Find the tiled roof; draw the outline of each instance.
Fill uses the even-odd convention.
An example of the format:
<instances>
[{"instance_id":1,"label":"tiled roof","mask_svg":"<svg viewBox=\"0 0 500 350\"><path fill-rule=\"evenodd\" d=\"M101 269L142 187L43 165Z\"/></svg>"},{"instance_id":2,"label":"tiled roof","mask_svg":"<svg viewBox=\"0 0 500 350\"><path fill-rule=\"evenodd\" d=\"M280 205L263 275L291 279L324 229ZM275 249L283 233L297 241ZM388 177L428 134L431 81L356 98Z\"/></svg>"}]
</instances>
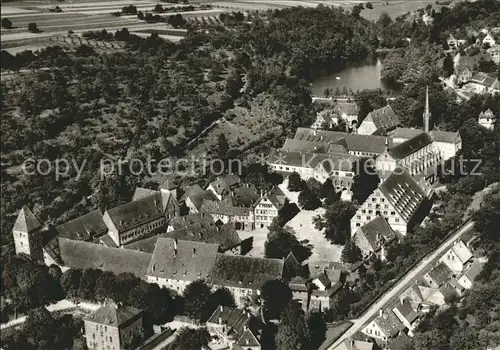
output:
<instances>
[{"instance_id":1,"label":"tiled roof","mask_svg":"<svg viewBox=\"0 0 500 350\"><path fill-rule=\"evenodd\" d=\"M338 153L339 154L346 154L348 153L347 146L344 141L344 144L341 144L343 143L339 141L335 144L330 144L328 148L326 153L334 154Z\"/></svg>"},{"instance_id":2,"label":"tiled roof","mask_svg":"<svg viewBox=\"0 0 500 350\"><path fill-rule=\"evenodd\" d=\"M395 159L403 159L413 153L419 150L432 143L432 139L427 133L422 133L394 147L389 149L390 155Z\"/></svg>"},{"instance_id":3,"label":"tiled roof","mask_svg":"<svg viewBox=\"0 0 500 350\"><path fill-rule=\"evenodd\" d=\"M377 129L381 129L387 131L392 129L401 124L399 118L390 105L386 106L381 108L373 111L369 113L365 120L371 120L374 124Z\"/></svg>"},{"instance_id":4,"label":"tiled roof","mask_svg":"<svg viewBox=\"0 0 500 350\"><path fill-rule=\"evenodd\" d=\"M379 186L379 189L389 201L391 204L402 217L406 221L408 222L417 210L426 197L426 193L424 191L412 176L404 169L397 167L393 173Z\"/></svg>"},{"instance_id":5,"label":"tiled roof","mask_svg":"<svg viewBox=\"0 0 500 350\"><path fill-rule=\"evenodd\" d=\"M268 157L268 162L272 164L278 164L308 168L314 168L319 164L321 164L326 172L330 173L335 170L348 171L352 170L353 161L358 158L347 154L338 154L308 153L276 150L272 150Z\"/></svg>"},{"instance_id":6,"label":"tiled roof","mask_svg":"<svg viewBox=\"0 0 500 350\"><path fill-rule=\"evenodd\" d=\"M42 227L41 223L38 220L35 216L27 206L23 206L20 211L13 227L13 230L23 232L30 233Z\"/></svg>"},{"instance_id":7,"label":"tiled roof","mask_svg":"<svg viewBox=\"0 0 500 350\"><path fill-rule=\"evenodd\" d=\"M243 333L241 337L238 341L236 345L242 348L239 349L247 349L247 347L260 347L261 345L260 343L254 334L250 329L246 329Z\"/></svg>"},{"instance_id":8,"label":"tiled roof","mask_svg":"<svg viewBox=\"0 0 500 350\"><path fill-rule=\"evenodd\" d=\"M216 215L241 216L248 216L251 209L246 207L240 207L235 205L234 200L230 195L220 202L218 201L205 200L200 208L200 212L208 213Z\"/></svg>"},{"instance_id":9,"label":"tiled roof","mask_svg":"<svg viewBox=\"0 0 500 350\"><path fill-rule=\"evenodd\" d=\"M284 264L283 260L277 259L256 258L243 256L234 256L218 254L211 277L213 284L235 287L255 289L260 289L264 283L270 280L282 278L283 273Z\"/></svg>"},{"instance_id":10,"label":"tiled roof","mask_svg":"<svg viewBox=\"0 0 500 350\"><path fill-rule=\"evenodd\" d=\"M109 271L118 274L126 272L131 273L139 277L143 277L146 273L151 258L151 254L120 248L112 248L101 245L88 242L72 240L64 238L58 238L58 254L62 261L63 265L71 268L86 269L99 269L103 271Z\"/></svg>"},{"instance_id":11,"label":"tiled roof","mask_svg":"<svg viewBox=\"0 0 500 350\"><path fill-rule=\"evenodd\" d=\"M471 81L491 88L495 88L498 89L499 87L499 82L497 78L492 77L487 74L482 72L477 72L479 73L474 74L472 78L470 79Z\"/></svg>"},{"instance_id":12,"label":"tiled roof","mask_svg":"<svg viewBox=\"0 0 500 350\"><path fill-rule=\"evenodd\" d=\"M186 194L190 199L194 206L199 210L201 207L205 199L210 200L217 200L217 199L214 194L210 191L204 190L198 185L194 185L187 188L186 189Z\"/></svg>"},{"instance_id":13,"label":"tiled roof","mask_svg":"<svg viewBox=\"0 0 500 350\"><path fill-rule=\"evenodd\" d=\"M286 151L300 151L308 153L326 153L329 146L329 143L324 142L306 141L294 139L287 138L281 150Z\"/></svg>"},{"instance_id":14,"label":"tiled roof","mask_svg":"<svg viewBox=\"0 0 500 350\"><path fill-rule=\"evenodd\" d=\"M161 237L166 237L174 239L196 242L202 242L212 244L216 244L220 247L222 251L228 250L241 244L241 240L237 233L236 229L232 223L226 223L228 224L214 225L210 227L200 228L189 227L172 231L161 235Z\"/></svg>"},{"instance_id":15,"label":"tiled roof","mask_svg":"<svg viewBox=\"0 0 500 350\"><path fill-rule=\"evenodd\" d=\"M479 114L479 118L491 118L495 117L492 111L490 110L492 109L487 109L489 110L483 111Z\"/></svg>"},{"instance_id":16,"label":"tiled roof","mask_svg":"<svg viewBox=\"0 0 500 350\"><path fill-rule=\"evenodd\" d=\"M460 241L455 242L455 244L451 248L458 258L462 263L465 263L470 260L473 256L471 252L468 248L463 242L459 240Z\"/></svg>"},{"instance_id":17,"label":"tiled roof","mask_svg":"<svg viewBox=\"0 0 500 350\"><path fill-rule=\"evenodd\" d=\"M322 285L326 288L328 288L331 284L331 282L327 274L326 273L322 273L316 277Z\"/></svg>"},{"instance_id":18,"label":"tiled roof","mask_svg":"<svg viewBox=\"0 0 500 350\"><path fill-rule=\"evenodd\" d=\"M235 206L242 207L252 207L254 204L260 197L255 186L251 184L244 184L241 186L236 188L228 194L233 198L233 202Z\"/></svg>"},{"instance_id":19,"label":"tiled roof","mask_svg":"<svg viewBox=\"0 0 500 350\"><path fill-rule=\"evenodd\" d=\"M278 186L274 186L272 189L264 194L264 197L268 199L273 205L277 210L281 210L285 205L287 201L288 198L286 196ZM262 201L262 197L255 202L254 208L255 207Z\"/></svg>"},{"instance_id":20,"label":"tiled roof","mask_svg":"<svg viewBox=\"0 0 500 350\"><path fill-rule=\"evenodd\" d=\"M149 265L147 275L160 278L191 281L208 278L213 268L217 255L218 245L198 242L178 240L162 237L158 237L151 261Z\"/></svg>"},{"instance_id":21,"label":"tiled roof","mask_svg":"<svg viewBox=\"0 0 500 350\"><path fill-rule=\"evenodd\" d=\"M234 187L240 183L241 183L241 179L236 175L234 174L230 174L220 178L215 181L211 182L210 184L217 194L220 195L225 191L228 192Z\"/></svg>"},{"instance_id":22,"label":"tiled roof","mask_svg":"<svg viewBox=\"0 0 500 350\"><path fill-rule=\"evenodd\" d=\"M414 138L414 137L419 135L424 132L423 130L411 128L397 128L388 134L392 137L395 138L402 138L408 140Z\"/></svg>"},{"instance_id":23,"label":"tiled roof","mask_svg":"<svg viewBox=\"0 0 500 350\"><path fill-rule=\"evenodd\" d=\"M93 236L99 236L107 232L108 229L103 219L103 216L100 210L95 210L91 212L60 225L55 228L58 237L67 238L75 240L89 240Z\"/></svg>"},{"instance_id":24,"label":"tiled roof","mask_svg":"<svg viewBox=\"0 0 500 350\"><path fill-rule=\"evenodd\" d=\"M456 290L450 282L447 282L439 288L439 292L442 294L446 301L446 298L450 298L459 296Z\"/></svg>"},{"instance_id":25,"label":"tiled roof","mask_svg":"<svg viewBox=\"0 0 500 350\"><path fill-rule=\"evenodd\" d=\"M374 344L370 342L355 340L351 338L347 338L349 339L346 339L333 350L373 350L374 348Z\"/></svg>"},{"instance_id":26,"label":"tiled roof","mask_svg":"<svg viewBox=\"0 0 500 350\"><path fill-rule=\"evenodd\" d=\"M383 216L380 216L367 223L361 227L355 232L355 236L360 235L364 236L374 251L378 250L380 248L379 243L383 243L379 239L383 238L384 242L387 243L395 239L396 236L393 230L387 221Z\"/></svg>"},{"instance_id":27,"label":"tiled roof","mask_svg":"<svg viewBox=\"0 0 500 350\"><path fill-rule=\"evenodd\" d=\"M388 337L392 337L405 328L405 327L392 311L393 310L384 310L381 316L380 315L374 320L379 327Z\"/></svg>"},{"instance_id":28,"label":"tiled roof","mask_svg":"<svg viewBox=\"0 0 500 350\"><path fill-rule=\"evenodd\" d=\"M438 142L453 143L453 144L460 138L460 134L457 132L436 131L434 131L434 130L429 133L433 141Z\"/></svg>"},{"instance_id":29,"label":"tiled roof","mask_svg":"<svg viewBox=\"0 0 500 350\"><path fill-rule=\"evenodd\" d=\"M136 308L129 306L122 306L118 307L111 305L105 305L96 310L95 312L85 318L84 320L94 322L99 324L111 326L118 327L129 322L134 320L142 314L142 311Z\"/></svg>"},{"instance_id":30,"label":"tiled roof","mask_svg":"<svg viewBox=\"0 0 500 350\"><path fill-rule=\"evenodd\" d=\"M178 188L177 184L173 181L171 180L167 180L159 186L159 188L165 190L170 191L174 190Z\"/></svg>"},{"instance_id":31,"label":"tiled roof","mask_svg":"<svg viewBox=\"0 0 500 350\"><path fill-rule=\"evenodd\" d=\"M429 271L429 276L436 282L438 286L445 284L448 280L452 273L452 272L447 265L442 262Z\"/></svg>"},{"instance_id":32,"label":"tiled roof","mask_svg":"<svg viewBox=\"0 0 500 350\"><path fill-rule=\"evenodd\" d=\"M155 194L109 209L106 211L116 227L120 231L124 231L138 225L149 222L162 216L163 216L162 199L160 192Z\"/></svg>"},{"instance_id":33,"label":"tiled roof","mask_svg":"<svg viewBox=\"0 0 500 350\"><path fill-rule=\"evenodd\" d=\"M340 102L334 107L334 111L340 114L352 115L356 115L357 116L359 112L359 108L355 102Z\"/></svg>"},{"instance_id":34,"label":"tiled roof","mask_svg":"<svg viewBox=\"0 0 500 350\"><path fill-rule=\"evenodd\" d=\"M298 276L297 276L290 280L289 285L290 289L293 291L300 291L307 292L309 289L307 285L307 280L302 277Z\"/></svg>"},{"instance_id":35,"label":"tiled roof","mask_svg":"<svg viewBox=\"0 0 500 350\"><path fill-rule=\"evenodd\" d=\"M194 213L196 214L191 214L179 217L175 217L170 220L169 226L172 226L174 230L182 229L187 227L198 228L208 228L215 225L213 218L210 214L200 213Z\"/></svg>"},{"instance_id":36,"label":"tiled roof","mask_svg":"<svg viewBox=\"0 0 500 350\"><path fill-rule=\"evenodd\" d=\"M132 199L132 201L136 201L136 200L144 198L154 194L159 193L159 191L153 190L150 189L137 187L134 192Z\"/></svg>"},{"instance_id":37,"label":"tiled roof","mask_svg":"<svg viewBox=\"0 0 500 350\"><path fill-rule=\"evenodd\" d=\"M117 244L114 241L109 234L105 234L99 238L99 242L105 246L108 247L118 248Z\"/></svg>"},{"instance_id":38,"label":"tiled roof","mask_svg":"<svg viewBox=\"0 0 500 350\"><path fill-rule=\"evenodd\" d=\"M407 321L411 324L418 317L417 313L412 307L409 301L405 299L402 302L397 304L393 310L397 309L402 316Z\"/></svg>"},{"instance_id":39,"label":"tiled roof","mask_svg":"<svg viewBox=\"0 0 500 350\"><path fill-rule=\"evenodd\" d=\"M239 309L226 306L218 306L212 314L207 321L207 323L219 324L219 320L220 321L225 324L226 327L231 328L232 332L230 332L234 334L239 338L243 333L245 325L246 327L251 322L252 318L251 314L249 312Z\"/></svg>"}]
</instances>

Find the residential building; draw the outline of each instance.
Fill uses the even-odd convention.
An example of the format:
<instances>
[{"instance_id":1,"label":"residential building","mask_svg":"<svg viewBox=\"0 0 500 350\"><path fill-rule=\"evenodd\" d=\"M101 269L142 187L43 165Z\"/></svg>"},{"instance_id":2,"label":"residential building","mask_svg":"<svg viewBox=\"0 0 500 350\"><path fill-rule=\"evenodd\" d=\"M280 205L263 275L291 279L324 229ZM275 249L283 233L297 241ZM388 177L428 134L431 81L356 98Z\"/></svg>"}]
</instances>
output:
<instances>
[{"instance_id":1,"label":"residential building","mask_svg":"<svg viewBox=\"0 0 500 350\"><path fill-rule=\"evenodd\" d=\"M95 210L93 211L55 227L55 230L58 237L70 239L74 240L91 241L107 234L108 229L103 219L103 215L100 210Z\"/></svg>"},{"instance_id":2,"label":"residential building","mask_svg":"<svg viewBox=\"0 0 500 350\"><path fill-rule=\"evenodd\" d=\"M458 49L458 48L466 43L466 41L462 39L457 39L451 34L450 34L447 40L448 47L451 49Z\"/></svg>"},{"instance_id":3,"label":"residential building","mask_svg":"<svg viewBox=\"0 0 500 350\"><path fill-rule=\"evenodd\" d=\"M371 337L379 340L386 341L397 336L405 327L401 321L397 317L392 310L380 310L379 315L363 328L361 332Z\"/></svg>"},{"instance_id":4,"label":"residential building","mask_svg":"<svg viewBox=\"0 0 500 350\"><path fill-rule=\"evenodd\" d=\"M154 194L110 209L105 211L103 219L107 226L109 235L117 246L121 246L128 243L142 238L165 229L167 221L162 203L162 196L159 192Z\"/></svg>"},{"instance_id":5,"label":"residential building","mask_svg":"<svg viewBox=\"0 0 500 350\"><path fill-rule=\"evenodd\" d=\"M260 350L262 349L261 344L257 336L249 329L245 329L242 335L235 345L232 350Z\"/></svg>"},{"instance_id":6,"label":"residential building","mask_svg":"<svg viewBox=\"0 0 500 350\"><path fill-rule=\"evenodd\" d=\"M434 21L433 17L430 15L426 13L424 13L423 17L422 15L422 20L425 25L428 26L432 25Z\"/></svg>"},{"instance_id":7,"label":"residential building","mask_svg":"<svg viewBox=\"0 0 500 350\"><path fill-rule=\"evenodd\" d=\"M186 198L185 202L188 209L191 214L198 213L202 205L204 200L213 200L211 201L217 200L217 198L212 191L204 190L201 186L197 185L192 185L194 186L187 187L185 191L186 193Z\"/></svg>"},{"instance_id":8,"label":"residential building","mask_svg":"<svg viewBox=\"0 0 500 350\"><path fill-rule=\"evenodd\" d=\"M396 304L392 309L393 312L396 316L407 329L411 331L414 329L419 318L416 310L412 307L411 303L408 299L404 299Z\"/></svg>"},{"instance_id":9,"label":"residential building","mask_svg":"<svg viewBox=\"0 0 500 350\"><path fill-rule=\"evenodd\" d=\"M482 44L484 45L488 45L490 47L494 47L492 46L496 45L496 41L494 37L491 32L488 32L484 38L483 37Z\"/></svg>"},{"instance_id":10,"label":"residential building","mask_svg":"<svg viewBox=\"0 0 500 350\"><path fill-rule=\"evenodd\" d=\"M396 129L390 132L389 133L390 140L392 140L392 147L394 147L415 137L423 133L424 133L424 131L420 129L410 128L396 128Z\"/></svg>"},{"instance_id":11,"label":"residential building","mask_svg":"<svg viewBox=\"0 0 500 350\"><path fill-rule=\"evenodd\" d=\"M282 278L284 266L283 260L277 259L256 258L243 256L235 256L218 254L210 278L211 283L216 287L227 287L232 293L238 307L243 306L251 301L253 297L260 295L260 288L269 280Z\"/></svg>"},{"instance_id":12,"label":"residential building","mask_svg":"<svg viewBox=\"0 0 500 350\"><path fill-rule=\"evenodd\" d=\"M12 229L16 254L25 254L30 256L34 260L43 260L43 254L42 249L44 244L42 234L42 225L27 206L23 206L20 211Z\"/></svg>"},{"instance_id":13,"label":"residential building","mask_svg":"<svg viewBox=\"0 0 500 350\"><path fill-rule=\"evenodd\" d=\"M452 276L453 272L445 263L440 262L422 277L429 287L434 288L438 288L447 283Z\"/></svg>"},{"instance_id":14,"label":"residential building","mask_svg":"<svg viewBox=\"0 0 500 350\"><path fill-rule=\"evenodd\" d=\"M500 84L498 78L493 77L483 72L478 73L474 74L467 84L462 88L472 93L481 94L488 93L493 94L500 91Z\"/></svg>"},{"instance_id":15,"label":"residential building","mask_svg":"<svg viewBox=\"0 0 500 350\"><path fill-rule=\"evenodd\" d=\"M489 51L492 61L496 63L497 65L500 64L500 44L495 44L497 45L493 45L489 50Z\"/></svg>"},{"instance_id":16,"label":"residential building","mask_svg":"<svg viewBox=\"0 0 500 350\"><path fill-rule=\"evenodd\" d=\"M193 281L201 279L208 279L214 267L219 247L217 244L211 244L160 237L157 241L147 272L146 277L148 282L157 284L161 287L166 287L179 293L183 293L186 286Z\"/></svg>"},{"instance_id":17,"label":"residential building","mask_svg":"<svg viewBox=\"0 0 500 350\"><path fill-rule=\"evenodd\" d=\"M456 80L457 84L462 84L466 83L472 78L473 74L472 69L471 69L468 67L460 67L456 69Z\"/></svg>"},{"instance_id":18,"label":"residential building","mask_svg":"<svg viewBox=\"0 0 500 350\"><path fill-rule=\"evenodd\" d=\"M358 228L363 226L379 216L384 216L393 230L404 236L412 227L423 219L429 196L429 192L410 175L406 169L402 168L397 168L359 207L354 215L351 219L351 237L355 233Z\"/></svg>"},{"instance_id":19,"label":"residential building","mask_svg":"<svg viewBox=\"0 0 500 350\"><path fill-rule=\"evenodd\" d=\"M399 118L390 105L381 108L373 111L369 113L359 126L356 133L363 135L370 135L374 134L379 135L387 135L387 132L391 131L397 127L401 124Z\"/></svg>"},{"instance_id":20,"label":"residential building","mask_svg":"<svg viewBox=\"0 0 500 350\"><path fill-rule=\"evenodd\" d=\"M487 110L480 113L478 119L478 123L482 126L490 130L494 130L496 121L496 117L490 109Z\"/></svg>"},{"instance_id":21,"label":"residential building","mask_svg":"<svg viewBox=\"0 0 500 350\"><path fill-rule=\"evenodd\" d=\"M363 341L359 340L355 340L352 338L346 338L342 343L337 346L334 350L372 350L376 349L375 344L371 342Z\"/></svg>"},{"instance_id":22,"label":"residential building","mask_svg":"<svg viewBox=\"0 0 500 350\"><path fill-rule=\"evenodd\" d=\"M240 309L224 306L218 306L206 322L207 330L212 334L216 334L220 345L220 339L229 348L235 346L244 337L242 343L245 344L247 343L245 339L248 339L248 345L251 345L260 347L260 343L258 339L260 327L260 322L250 312Z\"/></svg>"},{"instance_id":23,"label":"residential building","mask_svg":"<svg viewBox=\"0 0 500 350\"><path fill-rule=\"evenodd\" d=\"M241 185L241 180L238 176L234 174L230 174L223 177L218 178L217 180L210 183L206 190L212 192L217 198L220 202L224 198L230 195L232 191Z\"/></svg>"},{"instance_id":24,"label":"residential building","mask_svg":"<svg viewBox=\"0 0 500 350\"><path fill-rule=\"evenodd\" d=\"M467 289L471 289L477 276L480 274L485 264L477 262L473 262L470 266L458 279L457 281L460 286L467 290Z\"/></svg>"},{"instance_id":25,"label":"residential building","mask_svg":"<svg viewBox=\"0 0 500 350\"><path fill-rule=\"evenodd\" d=\"M376 253L382 261L386 261L385 251L385 247L396 239L396 235L394 231L387 221L387 219L383 216L378 216L360 227L358 227L354 234L352 239L360 249L363 255L363 258L367 258Z\"/></svg>"},{"instance_id":26,"label":"residential building","mask_svg":"<svg viewBox=\"0 0 500 350\"><path fill-rule=\"evenodd\" d=\"M127 306L121 306L106 304L84 319L85 336L88 349L96 350L118 350L126 348L132 342L133 338L141 334L143 327L143 320L142 311L133 307Z\"/></svg>"},{"instance_id":27,"label":"residential building","mask_svg":"<svg viewBox=\"0 0 500 350\"><path fill-rule=\"evenodd\" d=\"M445 264L449 269L455 273L460 273L464 271L469 261L473 258L473 254L465 244L460 240L455 242L453 246L438 260Z\"/></svg>"},{"instance_id":28,"label":"residential building","mask_svg":"<svg viewBox=\"0 0 500 350\"><path fill-rule=\"evenodd\" d=\"M261 196L254 205L255 227L259 227L261 228L268 227L272 222L274 218L278 217L281 211L289 202L288 198L286 196L278 186L274 186L271 190L267 192L263 192Z\"/></svg>"}]
</instances>

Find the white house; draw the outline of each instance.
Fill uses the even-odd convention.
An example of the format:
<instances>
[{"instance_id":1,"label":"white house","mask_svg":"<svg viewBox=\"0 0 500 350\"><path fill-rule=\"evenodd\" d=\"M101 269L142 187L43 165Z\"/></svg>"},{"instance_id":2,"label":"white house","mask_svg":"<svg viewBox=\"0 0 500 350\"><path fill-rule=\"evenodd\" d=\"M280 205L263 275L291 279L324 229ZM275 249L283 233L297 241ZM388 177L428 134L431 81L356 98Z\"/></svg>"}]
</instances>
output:
<instances>
[{"instance_id":1,"label":"white house","mask_svg":"<svg viewBox=\"0 0 500 350\"><path fill-rule=\"evenodd\" d=\"M486 36L483 38L482 43L484 45L489 45L491 47L495 45L496 44L496 40L495 39L491 33L492 32L488 32Z\"/></svg>"},{"instance_id":2,"label":"white house","mask_svg":"<svg viewBox=\"0 0 500 350\"><path fill-rule=\"evenodd\" d=\"M429 134L433 142L433 144L440 154L440 158L443 160L447 160L454 157L462 147L462 140L459 132L451 132L432 130Z\"/></svg>"},{"instance_id":3,"label":"white house","mask_svg":"<svg viewBox=\"0 0 500 350\"><path fill-rule=\"evenodd\" d=\"M362 334L363 333L370 337L384 341L386 341L398 335L405 327L401 321L397 317L392 310L380 310L378 317L369 322L362 330Z\"/></svg>"},{"instance_id":4,"label":"white house","mask_svg":"<svg viewBox=\"0 0 500 350\"><path fill-rule=\"evenodd\" d=\"M489 109L486 111L481 112L478 118L478 123L482 126L488 129L493 130L494 130L495 125L496 121L496 117L491 110L492 109Z\"/></svg>"},{"instance_id":5,"label":"white house","mask_svg":"<svg viewBox=\"0 0 500 350\"><path fill-rule=\"evenodd\" d=\"M476 277L479 275L483 268L484 264L476 262L475 262L459 277L457 281L459 285L463 287L464 289L468 289L472 288L474 282Z\"/></svg>"},{"instance_id":6,"label":"white house","mask_svg":"<svg viewBox=\"0 0 500 350\"><path fill-rule=\"evenodd\" d=\"M455 242L453 246L438 260L443 263L450 268L450 270L454 272L459 273L463 272L465 268L467 263L471 260L473 256L471 252L468 248L461 240Z\"/></svg>"},{"instance_id":7,"label":"white house","mask_svg":"<svg viewBox=\"0 0 500 350\"><path fill-rule=\"evenodd\" d=\"M369 113L359 126L356 133L363 135L370 135L374 134L381 135L386 135L387 132L392 130L399 126L400 122L399 118L390 105L381 108L373 111Z\"/></svg>"}]
</instances>

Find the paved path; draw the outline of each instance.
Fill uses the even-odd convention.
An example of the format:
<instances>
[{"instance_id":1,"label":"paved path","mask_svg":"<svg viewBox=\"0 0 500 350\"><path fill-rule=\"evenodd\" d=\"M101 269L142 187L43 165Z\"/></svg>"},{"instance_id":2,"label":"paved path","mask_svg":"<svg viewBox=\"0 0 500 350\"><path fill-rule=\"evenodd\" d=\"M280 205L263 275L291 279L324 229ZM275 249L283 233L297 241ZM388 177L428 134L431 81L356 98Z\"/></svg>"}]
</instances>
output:
<instances>
[{"instance_id":1,"label":"paved path","mask_svg":"<svg viewBox=\"0 0 500 350\"><path fill-rule=\"evenodd\" d=\"M466 232L470 231L473 227L474 223L470 222L454 234L443 243L433 252L423 259L386 293L375 302L362 316L355 320L353 326L345 333L333 344L327 349L332 350L347 338L351 336L358 331L382 309L389 303L393 301L419 277L425 273L454 243L458 239Z\"/></svg>"}]
</instances>

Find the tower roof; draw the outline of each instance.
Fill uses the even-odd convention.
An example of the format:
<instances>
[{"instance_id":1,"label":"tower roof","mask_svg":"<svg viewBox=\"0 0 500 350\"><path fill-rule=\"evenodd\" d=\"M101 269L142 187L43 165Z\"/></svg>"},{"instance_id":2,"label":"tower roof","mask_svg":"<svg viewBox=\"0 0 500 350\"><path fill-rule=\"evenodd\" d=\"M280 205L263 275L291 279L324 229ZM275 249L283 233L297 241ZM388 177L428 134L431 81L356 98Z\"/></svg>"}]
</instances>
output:
<instances>
[{"instance_id":1,"label":"tower roof","mask_svg":"<svg viewBox=\"0 0 500 350\"><path fill-rule=\"evenodd\" d=\"M13 231L19 231L29 233L42 227L41 223L38 220L35 216L27 206L23 206L20 211L13 227Z\"/></svg>"}]
</instances>

